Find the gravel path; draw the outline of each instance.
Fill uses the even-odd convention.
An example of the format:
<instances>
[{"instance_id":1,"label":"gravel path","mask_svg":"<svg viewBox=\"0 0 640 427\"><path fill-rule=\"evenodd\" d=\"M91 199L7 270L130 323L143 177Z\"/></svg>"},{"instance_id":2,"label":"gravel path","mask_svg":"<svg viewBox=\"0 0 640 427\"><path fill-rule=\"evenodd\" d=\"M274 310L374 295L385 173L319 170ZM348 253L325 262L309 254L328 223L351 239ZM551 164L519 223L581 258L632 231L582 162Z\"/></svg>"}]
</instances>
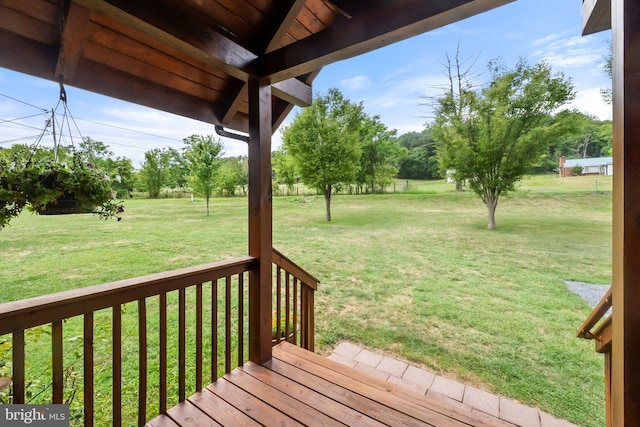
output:
<instances>
[{"instance_id":1,"label":"gravel path","mask_svg":"<svg viewBox=\"0 0 640 427\"><path fill-rule=\"evenodd\" d=\"M578 295L587 301L591 306L591 307L595 307L602 298L609 288L609 285L591 284L581 282L567 281L565 279L565 283L571 291Z\"/></svg>"}]
</instances>

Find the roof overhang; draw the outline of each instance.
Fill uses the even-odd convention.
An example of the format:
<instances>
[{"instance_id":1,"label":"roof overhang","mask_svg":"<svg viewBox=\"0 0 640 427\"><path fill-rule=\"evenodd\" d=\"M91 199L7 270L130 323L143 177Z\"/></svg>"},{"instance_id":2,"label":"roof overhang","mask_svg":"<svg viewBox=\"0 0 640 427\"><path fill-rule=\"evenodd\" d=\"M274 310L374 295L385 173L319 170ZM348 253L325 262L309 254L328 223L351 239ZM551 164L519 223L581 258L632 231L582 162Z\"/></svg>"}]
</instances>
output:
<instances>
[{"instance_id":1,"label":"roof overhang","mask_svg":"<svg viewBox=\"0 0 640 427\"><path fill-rule=\"evenodd\" d=\"M611 29L612 22L611 11L611 0L583 0L582 11L582 34L583 36Z\"/></svg>"},{"instance_id":2,"label":"roof overhang","mask_svg":"<svg viewBox=\"0 0 640 427\"><path fill-rule=\"evenodd\" d=\"M0 0L0 66L54 81L61 79L68 85L243 132L248 132L247 80L255 78L272 85L272 130L276 129L293 107L311 105L311 83L324 66L368 52L486 11L515 0L371 0L365 1L331 0L104 0Z\"/></svg>"}]
</instances>

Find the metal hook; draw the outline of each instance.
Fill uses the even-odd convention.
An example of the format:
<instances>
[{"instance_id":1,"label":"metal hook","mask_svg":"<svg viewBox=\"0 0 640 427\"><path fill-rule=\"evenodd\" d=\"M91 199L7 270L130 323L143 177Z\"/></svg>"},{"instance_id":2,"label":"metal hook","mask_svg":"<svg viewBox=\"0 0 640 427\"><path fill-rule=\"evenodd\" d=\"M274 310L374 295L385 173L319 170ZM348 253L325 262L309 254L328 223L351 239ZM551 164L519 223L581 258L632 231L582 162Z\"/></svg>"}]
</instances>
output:
<instances>
[{"instance_id":1,"label":"metal hook","mask_svg":"<svg viewBox=\"0 0 640 427\"><path fill-rule=\"evenodd\" d=\"M67 98L66 91L63 84L64 84L64 75L62 74L61 73L58 77L59 84L60 88L60 100L64 103L66 104L67 102Z\"/></svg>"}]
</instances>

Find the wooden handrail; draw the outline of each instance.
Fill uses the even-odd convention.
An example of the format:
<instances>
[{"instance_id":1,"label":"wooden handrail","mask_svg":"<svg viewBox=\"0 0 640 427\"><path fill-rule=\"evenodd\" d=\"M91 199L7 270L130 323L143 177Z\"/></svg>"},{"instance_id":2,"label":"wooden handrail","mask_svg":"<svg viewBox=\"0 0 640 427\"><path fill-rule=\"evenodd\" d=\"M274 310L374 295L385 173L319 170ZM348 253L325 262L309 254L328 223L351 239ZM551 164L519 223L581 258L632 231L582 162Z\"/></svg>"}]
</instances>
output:
<instances>
[{"instance_id":1,"label":"wooden handrail","mask_svg":"<svg viewBox=\"0 0 640 427\"><path fill-rule=\"evenodd\" d=\"M273 248L272 260L275 267L275 286L273 298L272 341L273 346L282 341L288 341L310 351L314 351L314 294L320 281L293 262L277 250Z\"/></svg>"},{"instance_id":2,"label":"wooden handrail","mask_svg":"<svg viewBox=\"0 0 640 427\"><path fill-rule=\"evenodd\" d=\"M292 274L305 284L310 287L314 290L317 290L317 285L319 284L319 280L285 256L280 252L273 247L273 253L272 257L273 263Z\"/></svg>"},{"instance_id":3,"label":"wooden handrail","mask_svg":"<svg viewBox=\"0 0 640 427\"><path fill-rule=\"evenodd\" d=\"M580 338L591 339L595 339L596 335L591 333L591 329L598 323L612 306L612 288L609 288L601 300L596 306L592 312L583 323L578 330L576 335Z\"/></svg>"},{"instance_id":4,"label":"wooden handrail","mask_svg":"<svg viewBox=\"0 0 640 427\"><path fill-rule=\"evenodd\" d=\"M201 283L215 279L233 275L249 270L254 267L255 257L244 256L226 261L212 263L165 272L67 291L6 303L0 305L0 336L14 331L23 330L106 308L112 307L116 304L123 304L163 293L169 292L192 285L197 282Z\"/></svg>"},{"instance_id":5,"label":"wooden handrail","mask_svg":"<svg viewBox=\"0 0 640 427\"><path fill-rule=\"evenodd\" d=\"M577 331L577 337L591 340L595 340L595 350L599 353L603 353L604 357L605 402L606 412L606 427L612 427L612 411L611 390L612 368L612 339L613 333L612 314L603 320L604 317L612 306L612 288L609 289Z\"/></svg>"},{"instance_id":6,"label":"wooden handrail","mask_svg":"<svg viewBox=\"0 0 640 427\"><path fill-rule=\"evenodd\" d=\"M43 384L41 375L50 375L51 403L64 403L69 349L64 337L69 334L81 337L79 350L73 352L83 370L82 380L73 386L82 390L85 427L94 425L94 411L108 404L114 426L135 423L141 424L168 409L168 402L183 401L192 392L203 387L203 367L211 371L211 382L216 381L221 371L228 372L246 362L247 333L249 329L247 312L249 293L246 284L247 273L257 268L255 257L245 256L224 261L170 271L17 301L0 304L0 335L11 335L10 357L12 373L10 394L14 403L25 403L31 378L36 375ZM292 334L294 343L312 351L314 343L314 293L319 281L279 252L274 250L273 262L276 276L272 288L281 298L274 305L278 315L286 319L286 337ZM29 329L44 326L51 329L50 367L38 373L30 372L25 356L34 351ZM104 364L105 356L112 369L111 396L102 392L102 400L95 399L98 359ZM129 417L134 410L131 395L123 394L123 386L136 380L137 374L137 411L133 422ZM111 344L107 355L97 350L98 337L104 335L105 325ZM137 352L131 353L131 342L137 342ZM127 372L135 378L122 378L122 372ZM149 410L150 398L157 410ZM66 322L77 317L81 322ZM135 316L127 314L132 306ZM0 378L2 385L6 386L7 380ZM132 337L131 326L137 324ZM134 340L125 345L125 338ZM149 393L151 384L156 391ZM157 324L157 330L148 327ZM132 360L137 368L131 369ZM238 356L232 360L232 352ZM282 311L282 302L287 310Z\"/></svg>"}]
</instances>

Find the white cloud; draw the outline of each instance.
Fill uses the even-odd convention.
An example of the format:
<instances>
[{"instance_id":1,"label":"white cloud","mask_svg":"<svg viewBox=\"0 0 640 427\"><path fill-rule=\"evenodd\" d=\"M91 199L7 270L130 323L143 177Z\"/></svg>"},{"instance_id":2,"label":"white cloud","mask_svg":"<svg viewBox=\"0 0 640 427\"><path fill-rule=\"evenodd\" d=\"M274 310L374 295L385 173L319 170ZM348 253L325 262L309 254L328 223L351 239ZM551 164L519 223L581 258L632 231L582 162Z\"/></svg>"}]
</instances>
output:
<instances>
[{"instance_id":1,"label":"white cloud","mask_svg":"<svg viewBox=\"0 0 640 427\"><path fill-rule=\"evenodd\" d=\"M595 116L601 120L611 120L612 116L612 106L604 102L600 93L600 88L595 87L578 91L577 95L571 105L576 107L580 111Z\"/></svg>"},{"instance_id":2,"label":"white cloud","mask_svg":"<svg viewBox=\"0 0 640 427\"><path fill-rule=\"evenodd\" d=\"M343 79L340 82L340 86L353 91L361 90L370 87L371 83L370 78L364 75L360 75L349 78Z\"/></svg>"}]
</instances>

